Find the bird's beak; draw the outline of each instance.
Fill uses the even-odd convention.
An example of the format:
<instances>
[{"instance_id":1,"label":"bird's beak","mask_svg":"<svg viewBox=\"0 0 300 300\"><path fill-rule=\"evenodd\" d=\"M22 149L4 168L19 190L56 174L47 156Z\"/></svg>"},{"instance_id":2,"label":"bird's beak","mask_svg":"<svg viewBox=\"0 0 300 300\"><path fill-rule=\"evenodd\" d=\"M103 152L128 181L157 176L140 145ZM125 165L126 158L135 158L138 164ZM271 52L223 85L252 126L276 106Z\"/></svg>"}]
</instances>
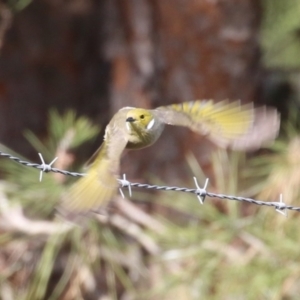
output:
<instances>
[{"instance_id":1,"label":"bird's beak","mask_svg":"<svg viewBox=\"0 0 300 300\"><path fill-rule=\"evenodd\" d=\"M126 120L126 122L130 122L131 123L137 120L132 117L128 117Z\"/></svg>"}]
</instances>

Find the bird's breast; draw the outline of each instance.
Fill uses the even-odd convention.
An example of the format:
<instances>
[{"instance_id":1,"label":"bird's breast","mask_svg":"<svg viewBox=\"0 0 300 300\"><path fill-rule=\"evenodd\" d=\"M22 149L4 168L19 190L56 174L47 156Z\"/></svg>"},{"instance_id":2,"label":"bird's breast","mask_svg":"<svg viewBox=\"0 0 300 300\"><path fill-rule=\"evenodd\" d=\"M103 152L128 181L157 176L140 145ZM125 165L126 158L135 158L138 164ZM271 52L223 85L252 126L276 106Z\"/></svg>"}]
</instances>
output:
<instances>
[{"instance_id":1,"label":"bird's breast","mask_svg":"<svg viewBox=\"0 0 300 300\"><path fill-rule=\"evenodd\" d=\"M144 134L140 133L138 134L131 134L129 137L128 142L126 148L129 149L139 149L147 147L154 143L156 140L157 139L154 134L148 134L150 133Z\"/></svg>"},{"instance_id":2,"label":"bird's breast","mask_svg":"<svg viewBox=\"0 0 300 300\"><path fill-rule=\"evenodd\" d=\"M161 126L155 126L153 129L149 130L139 130L135 131L133 130L129 136L128 141L126 148L129 149L139 149L147 147L151 145L156 142L156 141L160 136L163 130L164 126L163 124L158 124Z\"/></svg>"}]
</instances>

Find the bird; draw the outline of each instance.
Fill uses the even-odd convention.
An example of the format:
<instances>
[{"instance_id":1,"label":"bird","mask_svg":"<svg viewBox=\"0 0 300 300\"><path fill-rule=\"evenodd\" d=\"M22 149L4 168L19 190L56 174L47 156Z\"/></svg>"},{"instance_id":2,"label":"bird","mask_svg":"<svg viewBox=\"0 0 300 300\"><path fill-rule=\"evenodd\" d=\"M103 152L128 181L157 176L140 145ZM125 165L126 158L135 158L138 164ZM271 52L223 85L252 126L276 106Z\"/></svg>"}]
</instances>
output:
<instances>
[{"instance_id":1,"label":"bird","mask_svg":"<svg viewBox=\"0 0 300 300\"><path fill-rule=\"evenodd\" d=\"M93 156L86 175L74 183L63 196L59 207L61 211L79 214L98 210L107 204L116 194L119 184L118 180L119 176L121 155L125 149L136 150L151 146L161 135L165 125L183 126L205 137L220 148L244 151L256 150L266 143L274 140L278 134L280 123L280 116L276 109L266 106L254 108L252 104L243 104L239 101L231 101L226 100L218 102L211 100L198 100L159 107L155 109L147 109L131 107L121 108L112 118L105 130L104 139L102 144Z\"/></svg>"}]
</instances>

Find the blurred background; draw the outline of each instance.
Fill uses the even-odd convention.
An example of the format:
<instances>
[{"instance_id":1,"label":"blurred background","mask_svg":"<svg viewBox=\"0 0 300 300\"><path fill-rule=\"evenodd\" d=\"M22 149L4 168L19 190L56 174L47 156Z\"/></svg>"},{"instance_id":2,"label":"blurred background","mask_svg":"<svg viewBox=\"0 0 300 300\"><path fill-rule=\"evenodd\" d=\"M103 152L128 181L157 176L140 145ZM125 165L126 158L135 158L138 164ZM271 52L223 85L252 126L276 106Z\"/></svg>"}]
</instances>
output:
<instances>
[{"instance_id":1,"label":"blurred background","mask_svg":"<svg viewBox=\"0 0 300 300\"><path fill-rule=\"evenodd\" d=\"M215 148L199 136L180 128L167 128L159 141L150 148L126 154L122 162L122 170L130 181L194 187L193 176L202 184L210 177L208 191L277 202L282 192L286 204L299 206L300 166L299 108L300 100L300 2L295 0L8 0L0 2L0 150L34 162L39 162L38 151L48 163L58 155L55 167L83 172L83 165L101 143L106 124L117 110L125 106L133 106L149 108L196 99L235 100L276 107L281 115L282 123L280 135L273 145L252 153L229 152ZM1 157L0 206L0 299L124 300L139 299L299 299L300 289L299 212L289 212L287 219L270 208L209 198L202 207L195 196L182 193L168 192L158 193L135 189L130 200L117 196L104 214L91 217L82 228L55 219L55 207L62 194L75 179L55 174L44 174L42 183L38 182L39 172Z\"/></svg>"}]
</instances>

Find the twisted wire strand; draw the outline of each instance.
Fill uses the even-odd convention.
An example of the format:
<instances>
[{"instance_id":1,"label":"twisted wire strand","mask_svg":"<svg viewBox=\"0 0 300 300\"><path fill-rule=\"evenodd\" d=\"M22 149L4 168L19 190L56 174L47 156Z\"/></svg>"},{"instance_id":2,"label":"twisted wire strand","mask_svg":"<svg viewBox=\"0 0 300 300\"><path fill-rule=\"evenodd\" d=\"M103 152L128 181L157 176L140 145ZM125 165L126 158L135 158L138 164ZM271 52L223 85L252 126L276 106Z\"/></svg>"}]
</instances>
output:
<instances>
[{"instance_id":1,"label":"twisted wire strand","mask_svg":"<svg viewBox=\"0 0 300 300\"><path fill-rule=\"evenodd\" d=\"M300 212L300 207L297 207L286 205L282 202L278 201L272 202L268 202L245 197L228 195L220 194L209 192L203 189L199 190L200 189L194 189L182 187L170 186L161 186L145 184L129 182L131 187L135 187L142 188L159 190L170 191L174 191L192 193L203 196L207 197L223 199L234 201L247 202L253 204L264 206L272 206L278 209L282 210L286 209L298 211Z\"/></svg>"},{"instance_id":2,"label":"twisted wire strand","mask_svg":"<svg viewBox=\"0 0 300 300\"><path fill-rule=\"evenodd\" d=\"M120 187L128 187L130 192L131 192L130 188L133 187L149 189L161 190L166 191L173 191L191 193L195 194L198 198L201 197L199 200L202 205L205 197L224 199L234 201L246 202L249 203L264 206L269 206L274 207L276 211L286 216L286 210L291 210L295 211L300 212L300 207L295 207L290 205L286 205L282 200L282 198L278 201L269 202L238 196L220 194L208 192L207 193L206 188L207 182L204 188L199 188L196 181L197 189L193 189L189 188L172 186L162 186L146 184L139 183L135 183L128 181L124 175L123 179L119 179ZM85 176L85 174L83 173L72 172L51 167L51 165L56 159L56 158L49 164L45 164L45 163L40 153L42 164L32 163L28 162L4 152L0 151L0 156L8 158L16 162L26 166L35 168L40 170L41 176L43 172L51 172L60 173L64 175L78 177Z\"/></svg>"}]
</instances>

